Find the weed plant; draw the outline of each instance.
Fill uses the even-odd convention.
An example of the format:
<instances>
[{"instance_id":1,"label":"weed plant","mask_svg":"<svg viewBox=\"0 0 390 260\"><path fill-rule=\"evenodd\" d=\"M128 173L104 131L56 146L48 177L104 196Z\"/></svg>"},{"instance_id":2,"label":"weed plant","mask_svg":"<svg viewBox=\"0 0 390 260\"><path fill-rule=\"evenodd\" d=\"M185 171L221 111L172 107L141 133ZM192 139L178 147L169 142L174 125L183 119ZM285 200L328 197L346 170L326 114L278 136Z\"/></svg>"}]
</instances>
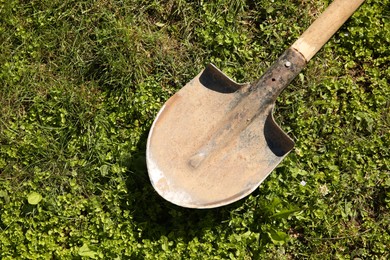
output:
<instances>
[{"instance_id":1,"label":"weed plant","mask_svg":"<svg viewBox=\"0 0 390 260\"><path fill-rule=\"evenodd\" d=\"M390 233L390 66L390 0L367 0L316 56L304 71L281 95L276 105L275 116L282 128L296 140L296 147L283 162L252 195L229 206L207 210L193 210L177 207L159 197L150 185L145 164L145 145L148 131L158 110L167 99L211 62L237 81L254 81L309 25L326 7L330 1L266 0L150 0L41 0L0 0L0 259L311 259L389 259Z\"/></svg>"}]
</instances>

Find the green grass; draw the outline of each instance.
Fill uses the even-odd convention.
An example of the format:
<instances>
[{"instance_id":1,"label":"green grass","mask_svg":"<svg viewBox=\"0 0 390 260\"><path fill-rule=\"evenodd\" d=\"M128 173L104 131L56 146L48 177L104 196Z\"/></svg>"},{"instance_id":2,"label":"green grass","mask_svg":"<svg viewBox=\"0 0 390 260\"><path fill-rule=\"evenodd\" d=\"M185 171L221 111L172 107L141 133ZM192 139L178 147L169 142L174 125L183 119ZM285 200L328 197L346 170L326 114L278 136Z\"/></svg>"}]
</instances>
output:
<instances>
[{"instance_id":1,"label":"green grass","mask_svg":"<svg viewBox=\"0 0 390 260\"><path fill-rule=\"evenodd\" d=\"M283 0L267 1L222 0L208 1L166 0L140 0L118 1L108 0L46 1L0 0L0 259L326 259L388 259L390 242L390 66L390 0L368 0L315 57L304 71L280 96L275 111L276 120L296 141L295 149L252 195L229 206L208 210L192 210L177 207L159 197L151 187L145 165L145 147L148 131L158 110L167 99L204 68L211 61L238 82L254 81L304 30L330 2L323 0L311 1Z\"/></svg>"}]
</instances>

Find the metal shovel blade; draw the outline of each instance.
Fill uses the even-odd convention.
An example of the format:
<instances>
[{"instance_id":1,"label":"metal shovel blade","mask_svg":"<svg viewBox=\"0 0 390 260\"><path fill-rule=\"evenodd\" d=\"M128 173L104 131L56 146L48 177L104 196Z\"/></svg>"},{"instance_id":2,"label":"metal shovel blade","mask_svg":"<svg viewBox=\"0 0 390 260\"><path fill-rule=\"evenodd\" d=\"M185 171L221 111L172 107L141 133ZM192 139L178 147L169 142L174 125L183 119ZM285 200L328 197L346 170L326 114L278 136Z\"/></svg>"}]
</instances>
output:
<instances>
[{"instance_id":1,"label":"metal shovel blade","mask_svg":"<svg viewBox=\"0 0 390 260\"><path fill-rule=\"evenodd\" d=\"M269 69L275 74L269 75L265 74L257 84L237 84L212 65L209 66L167 101L158 114L150 130L147 146L147 164L150 180L156 191L165 199L180 206L191 208L211 208L229 204L246 196L255 190L259 185L281 161L293 147L294 143L280 128L274 121L272 114L275 99L281 90L275 88L272 84L285 80L280 70L274 68ZM284 63L289 62L289 56L284 55L278 63ZM301 70L289 63L289 70Z\"/></svg>"}]
</instances>

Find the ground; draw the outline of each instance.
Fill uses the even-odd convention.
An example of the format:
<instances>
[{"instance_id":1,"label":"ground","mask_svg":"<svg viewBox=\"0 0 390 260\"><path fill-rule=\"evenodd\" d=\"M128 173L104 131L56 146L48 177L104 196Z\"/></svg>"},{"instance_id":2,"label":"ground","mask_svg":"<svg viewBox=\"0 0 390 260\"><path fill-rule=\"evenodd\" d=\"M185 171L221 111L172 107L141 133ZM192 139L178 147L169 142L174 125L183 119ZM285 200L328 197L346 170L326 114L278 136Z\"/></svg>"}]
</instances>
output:
<instances>
[{"instance_id":1,"label":"ground","mask_svg":"<svg viewBox=\"0 0 390 260\"><path fill-rule=\"evenodd\" d=\"M42 1L0 0L0 259L7 259L337 259L388 259L390 240L390 177L390 0L368 0L310 62L307 67L279 97L274 114L278 123L295 141L295 148L282 163L253 194L229 206L206 210L194 210L177 207L159 197L150 185L145 164L145 150L147 134L155 116L164 102L211 62L238 82L253 82L310 24L326 7L330 1L276 0L272 1L218 0L211 1L163 0L131 0L125 1L103 0L60 0Z\"/></svg>"}]
</instances>

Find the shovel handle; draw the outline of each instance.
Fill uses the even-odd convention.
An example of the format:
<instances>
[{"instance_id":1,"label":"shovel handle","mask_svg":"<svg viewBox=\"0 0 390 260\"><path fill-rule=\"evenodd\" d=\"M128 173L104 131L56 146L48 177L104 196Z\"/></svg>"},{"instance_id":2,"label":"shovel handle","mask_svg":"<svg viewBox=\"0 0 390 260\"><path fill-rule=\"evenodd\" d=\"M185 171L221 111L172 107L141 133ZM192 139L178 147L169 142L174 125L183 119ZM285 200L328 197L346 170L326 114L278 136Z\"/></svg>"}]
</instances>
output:
<instances>
[{"instance_id":1,"label":"shovel handle","mask_svg":"<svg viewBox=\"0 0 390 260\"><path fill-rule=\"evenodd\" d=\"M296 41L291 47L299 52L303 55L307 62L311 59L332 36L346 21L356 10L365 0L334 0L329 6L319 17Z\"/></svg>"}]
</instances>

